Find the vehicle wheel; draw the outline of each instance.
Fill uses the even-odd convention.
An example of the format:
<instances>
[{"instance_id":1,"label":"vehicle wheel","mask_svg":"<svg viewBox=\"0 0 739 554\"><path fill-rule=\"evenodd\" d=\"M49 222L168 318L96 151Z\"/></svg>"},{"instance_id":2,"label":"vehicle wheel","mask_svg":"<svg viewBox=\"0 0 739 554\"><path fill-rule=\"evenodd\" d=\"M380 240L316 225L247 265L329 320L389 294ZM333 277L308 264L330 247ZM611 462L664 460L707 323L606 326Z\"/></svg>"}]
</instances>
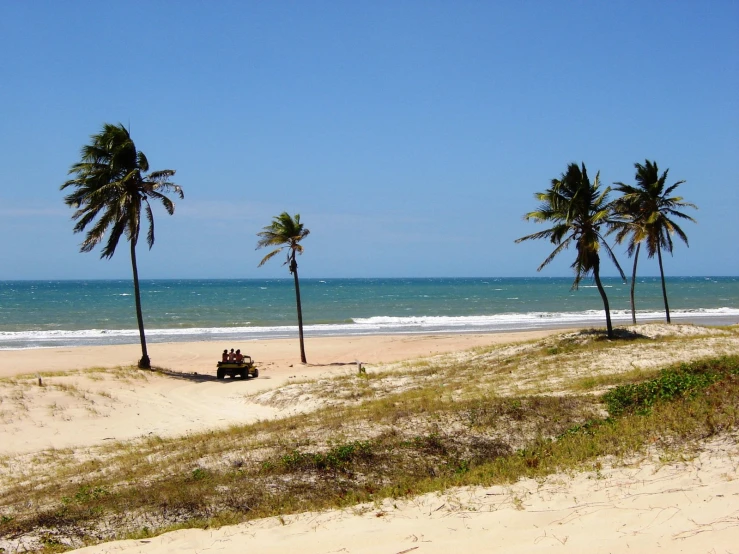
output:
<instances>
[{"instance_id":1,"label":"vehicle wheel","mask_svg":"<svg viewBox=\"0 0 739 554\"><path fill-rule=\"evenodd\" d=\"M219 368L217 371L217 379L224 379L224 372L223 370Z\"/></svg>"},{"instance_id":2,"label":"vehicle wheel","mask_svg":"<svg viewBox=\"0 0 739 554\"><path fill-rule=\"evenodd\" d=\"M253 378L257 378L259 374L258 368L255 367L253 371Z\"/></svg>"},{"instance_id":3,"label":"vehicle wheel","mask_svg":"<svg viewBox=\"0 0 739 554\"><path fill-rule=\"evenodd\" d=\"M246 370L242 370L240 374L241 379L247 379L249 374L248 375L248 370L244 369Z\"/></svg>"}]
</instances>

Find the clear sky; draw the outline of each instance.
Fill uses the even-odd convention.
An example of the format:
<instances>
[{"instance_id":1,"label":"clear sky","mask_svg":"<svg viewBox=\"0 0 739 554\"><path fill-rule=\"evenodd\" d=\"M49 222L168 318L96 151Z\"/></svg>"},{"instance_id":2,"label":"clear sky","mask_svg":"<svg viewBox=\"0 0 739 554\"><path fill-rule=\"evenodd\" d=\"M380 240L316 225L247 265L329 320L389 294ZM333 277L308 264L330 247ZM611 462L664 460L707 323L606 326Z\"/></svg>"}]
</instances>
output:
<instances>
[{"instance_id":1,"label":"clear sky","mask_svg":"<svg viewBox=\"0 0 739 554\"><path fill-rule=\"evenodd\" d=\"M141 278L247 278L290 277L279 259L257 268L264 251L255 251L256 233L280 212L299 213L311 233L299 262L302 277L530 276L553 247L548 242L515 244L514 239L544 228L521 217L538 206L532 194L543 190L573 162L585 162L592 177L600 169L602 182L633 181L633 164L647 158L670 170L669 181L686 180L678 192L701 208L693 214L699 224L685 223L691 247L676 243L674 257L665 259L667 275L739 275L739 4L736 0L688 1L327 1L0 1L0 279L130 278L130 259L124 242L112 260L99 260L99 252L82 255L60 187L83 145L106 122L125 124L154 169L174 169L185 194L173 217L156 210L156 244L150 253L140 245ZM575 251L568 251L540 275L568 276ZM641 275L658 275L655 259L640 261ZM604 262L604 273L616 274L610 262ZM631 262L619 255L627 274Z\"/></svg>"}]
</instances>

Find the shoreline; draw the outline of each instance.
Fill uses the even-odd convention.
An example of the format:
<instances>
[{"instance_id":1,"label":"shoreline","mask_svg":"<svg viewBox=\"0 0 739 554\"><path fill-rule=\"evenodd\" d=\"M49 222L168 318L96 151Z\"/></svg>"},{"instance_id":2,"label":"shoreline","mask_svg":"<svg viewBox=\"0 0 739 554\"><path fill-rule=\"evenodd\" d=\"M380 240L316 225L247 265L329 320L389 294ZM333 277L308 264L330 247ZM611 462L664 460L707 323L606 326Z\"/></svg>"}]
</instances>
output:
<instances>
[{"instance_id":1,"label":"shoreline","mask_svg":"<svg viewBox=\"0 0 739 554\"><path fill-rule=\"evenodd\" d=\"M384 330L373 333L306 336L305 341L309 364L304 366L299 362L297 328L286 327L296 332L294 337L226 338L221 337L198 340L159 341L147 334L147 348L154 367L180 373L215 374L215 366L223 349L238 348L253 358L259 368L280 369L299 367L305 369L361 362L365 364L386 363L468 349L478 346L531 340L566 331L604 327L605 321L594 321L575 324L550 322L538 328L485 330L455 329L388 332ZM0 378L26 374L136 365L141 354L138 338L134 341L121 344L43 346L20 348L0 348ZM673 324L688 324L709 327L739 325L739 318L732 316L692 317L672 316ZM664 322L656 318L638 319L638 325ZM631 325L630 321L614 320L614 328ZM429 341L436 343L436 347L427 348Z\"/></svg>"},{"instance_id":2,"label":"shoreline","mask_svg":"<svg viewBox=\"0 0 739 554\"><path fill-rule=\"evenodd\" d=\"M251 339L242 341L224 340L170 342L146 342L153 367L180 373L215 374L216 364L223 349L240 348L244 354L252 357L259 369L279 374L289 369L291 374L316 374L316 368L328 368L343 364L380 364L457 351L485 345L532 340L574 328L565 327L526 331L503 331L487 333L461 332L405 334L385 334L352 336L306 337L307 365L299 362L298 338ZM120 345L78 346L36 348L12 350L0 350L0 378L47 372L57 372L136 365L141 353L140 343Z\"/></svg>"},{"instance_id":3,"label":"shoreline","mask_svg":"<svg viewBox=\"0 0 739 554\"><path fill-rule=\"evenodd\" d=\"M543 317L523 323L492 321L482 323L464 321L468 316L437 319L459 319L454 325L447 322L414 325L406 323L368 328L359 324L345 325L322 324L304 326L306 341L329 339L355 339L380 336L409 336L486 335L510 334L605 327L605 316L588 314L585 318L560 320ZM138 329L83 329L81 330L15 331L0 332L0 353L5 352L117 346L124 347L139 344ZM147 345L237 342L251 344L266 341L293 340L297 335L297 325L288 325L278 328L273 327L195 328L148 328L146 332ZM704 326L729 326L739 324L739 315L716 313L699 315L676 310L670 314L674 323ZM632 326L630 313L626 314L621 310L611 310L611 317L614 326ZM637 324L662 323L665 314L650 314L637 314ZM14 346L14 342L32 344ZM484 319L496 316L478 316Z\"/></svg>"}]
</instances>

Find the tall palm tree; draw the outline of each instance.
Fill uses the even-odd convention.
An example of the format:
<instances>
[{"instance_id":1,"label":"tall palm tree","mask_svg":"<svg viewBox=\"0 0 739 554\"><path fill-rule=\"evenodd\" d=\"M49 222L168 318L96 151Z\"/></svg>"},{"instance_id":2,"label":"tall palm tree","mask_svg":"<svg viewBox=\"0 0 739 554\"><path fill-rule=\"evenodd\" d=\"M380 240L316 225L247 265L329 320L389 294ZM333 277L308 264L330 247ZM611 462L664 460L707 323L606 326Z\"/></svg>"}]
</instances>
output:
<instances>
[{"instance_id":1,"label":"tall palm tree","mask_svg":"<svg viewBox=\"0 0 739 554\"><path fill-rule=\"evenodd\" d=\"M306 364L303 330L302 311L296 254L302 254L304 248L300 243L310 232L300 221L300 215L290 216L286 211L275 217L271 224L264 227L262 231L257 234L260 238L257 244L257 249L269 246L280 246L267 254L260 262L259 267L284 249L288 250L285 265L289 265L289 270L294 278L296 297L299 335L301 362Z\"/></svg>"},{"instance_id":2,"label":"tall palm tree","mask_svg":"<svg viewBox=\"0 0 739 554\"><path fill-rule=\"evenodd\" d=\"M645 164L636 163L635 186L629 185L619 182L614 183L623 196L614 203L614 209L618 217L612 228L617 232L616 239L619 244L629 237L627 253L634 256L631 286L631 298L632 320L636 324L634 292L639 251L642 243L646 245L648 257L652 258L656 254L658 258L666 317L666 322L671 323L662 258L662 249L672 254L673 246L671 235L676 234L688 246L688 237L672 218L680 218L695 222L693 218L678 210L685 207L696 208L695 204L684 202L681 196L670 196L683 181L679 181L668 187L665 187L669 168L660 175L656 162L645 160Z\"/></svg>"},{"instance_id":3,"label":"tall palm tree","mask_svg":"<svg viewBox=\"0 0 739 554\"><path fill-rule=\"evenodd\" d=\"M581 280L592 273L605 308L608 338L613 338L613 334L608 299L600 278L600 259L599 252L602 244L625 280L625 277L612 251L604 239L601 228L609 223L611 214L611 207L607 200L610 186L600 193L599 172L591 185L584 162L581 168L575 163L570 163L565 173L551 181L551 187L542 193L536 193L535 197L541 202L539 209L525 215L525 220L532 220L538 223L554 223L552 228L517 239L516 243L533 239L547 238L557 246L539 267L538 272L547 265L563 250L574 244L577 251L575 262L571 265L575 272L575 278L572 288L577 289Z\"/></svg>"},{"instance_id":4,"label":"tall palm tree","mask_svg":"<svg viewBox=\"0 0 739 554\"><path fill-rule=\"evenodd\" d=\"M83 146L81 153L81 161L72 166L68 173L77 176L61 185L61 189L74 188L64 199L65 204L76 209L71 218L77 222L73 229L75 233L82 232L91 225L80 248L80 252L91 252L107 236L107 240L102 248L101 258L112 258L122 234L129 240L137 318L142 352L138 367L148 369L152 366L147 351L141 304L136 253L143 210L149 225L146 241L150 249L154 243L154 221L150 200L159 200L171 216L175 208L174 204L164 193L173 192L183 199L184 195L180 186L170 182L170 178L175 174L174 170L149 171L149 163L143 152L137 150L128 130L121 124L115 125L105 123L100 134L91 135L91 144Z\"/></svg>"}]
</instances>

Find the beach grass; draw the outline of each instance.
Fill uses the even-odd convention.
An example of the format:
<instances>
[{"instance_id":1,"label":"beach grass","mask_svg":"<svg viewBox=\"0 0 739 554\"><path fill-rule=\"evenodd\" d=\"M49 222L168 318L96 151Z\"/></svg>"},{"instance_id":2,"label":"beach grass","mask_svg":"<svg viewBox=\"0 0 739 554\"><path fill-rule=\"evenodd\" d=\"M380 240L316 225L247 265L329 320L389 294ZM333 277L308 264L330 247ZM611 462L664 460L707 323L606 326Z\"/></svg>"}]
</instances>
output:
<instances>
[{"instance_id":1,"label":"beach grass","mask_svg":"<svg viewBox=\"0 0 739 554\"><path fill-rule=\"evenodd\" d=\"M512 483L523 477L541 479L555 472L598 471L604 463L622 464L657 448L666 459L690 455L705 438L736 431L739 418L739 356L717 347L714 356L656 366L633 367L633 359L647 360L650 351L670 351L672 338L625 335L614 341L604 341L598 332L584 331L523 344L476 349L465 357L441 356L396 367L322 381L294 383L264 394L259 400L279 404L307 395L322 401L316 411L174 438L151 437L91 448L44 451L26 459L23 468L4 478L0 487L0 538L22 551L57 552L102 541L124 538L144 538L180 528L221 526L263 517L370 504L460 486ZM609 372L597 368L603 353L624 363ZM706 339L706 335L681 338L684 343ZM735 337L736 328L721 331ZM19 463L6 458L1 463Z\"/></svg>"}]
</instances>

